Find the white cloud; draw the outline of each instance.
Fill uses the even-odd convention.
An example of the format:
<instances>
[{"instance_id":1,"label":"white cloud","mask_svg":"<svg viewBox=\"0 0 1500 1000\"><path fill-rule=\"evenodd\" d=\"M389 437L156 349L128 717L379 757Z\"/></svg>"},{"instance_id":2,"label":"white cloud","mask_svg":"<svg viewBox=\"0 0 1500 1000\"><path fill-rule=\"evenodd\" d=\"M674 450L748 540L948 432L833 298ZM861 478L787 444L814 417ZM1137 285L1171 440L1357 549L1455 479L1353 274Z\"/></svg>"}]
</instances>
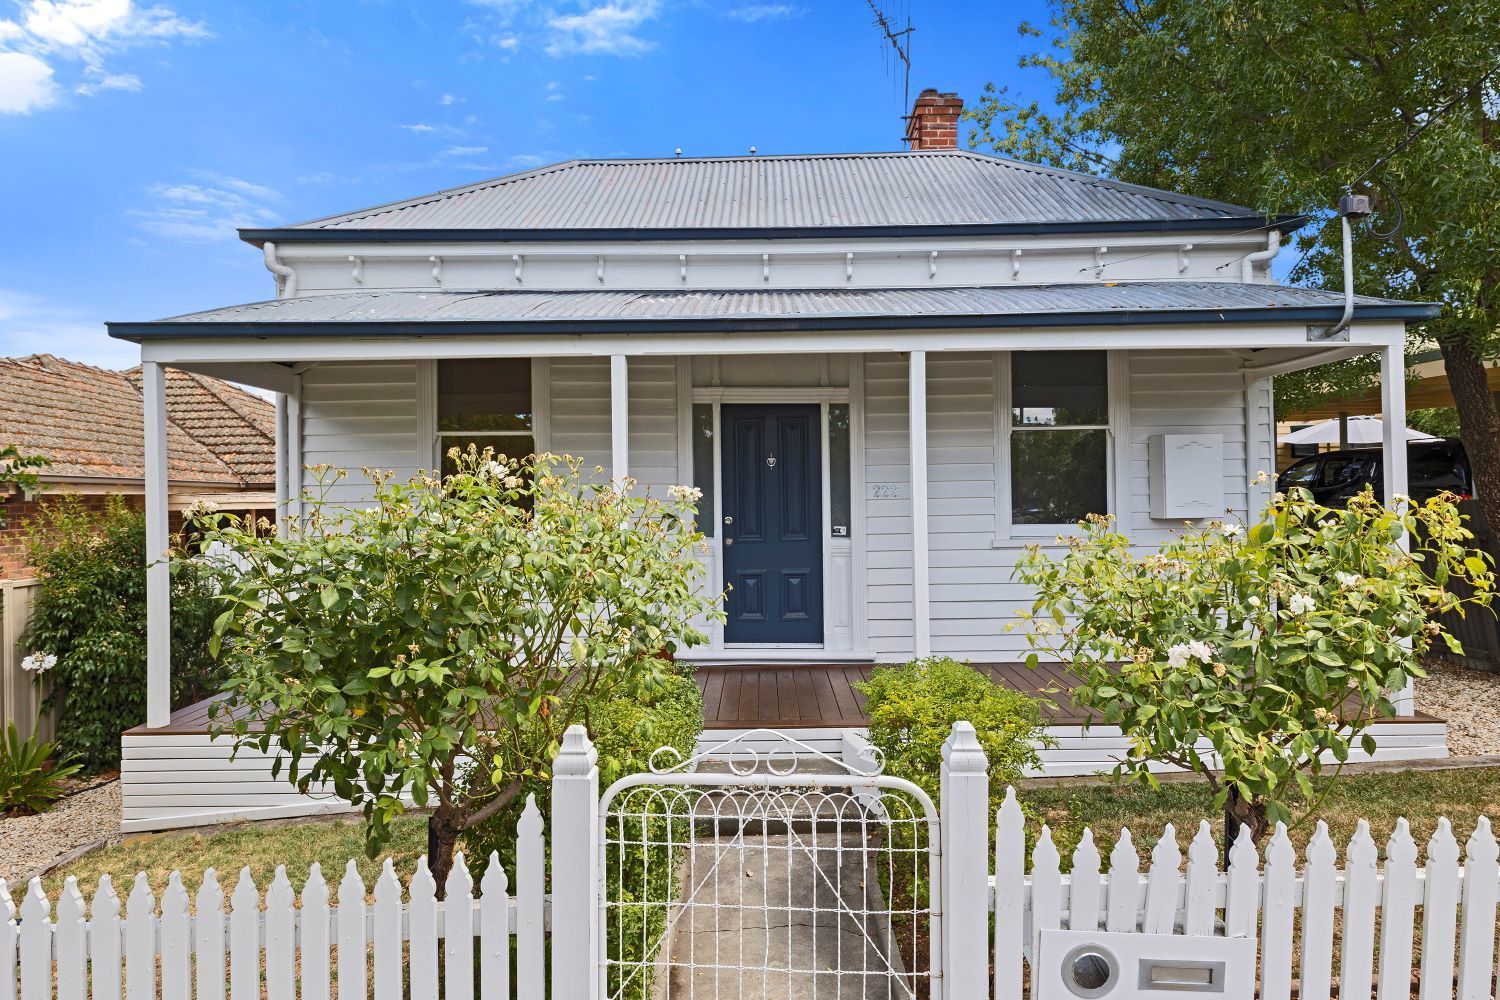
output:
<instances>
[{"instance_id":1,"label":"white cloud","mask_svg":"<svg viewBox=\"0 0 1500 1000\"><path fill-rule=\"evenodd\" d=\"M488 152L488 146L468 146L457 145L449 147L439 155L446 157L471 156L481 155Z\"/></svg>"},{"instance_id":2,"label":"white cloud","mask_svg":"<svg viewBox=\"0 0 1500 1000\"><path fill-rule=\"evenodd\" d=\"M493 40L493 44L504 51L511 52L518 50L520 43L519 37L513 34L496 36Z\"/></svg>"},{"instance_id":3,"label":"white cloud","mask_svg":"<svg viewBox=\"0 0 1500 1000\"><path fill-rule=\"evenodd\" d=\"M549 162L548 158L534 154L517 154L510 157L507 165L512 168L530 168L544 165Z\"/></svg>"},{"instance_id":4,"label":"white cloud","mask_svg":"<svg viewBox=\"0 0 1500 1000\"><path fill-rule=\"evenodd\" d=\"M402 124L397 127L416 134L422 134L433 133L438 131L437 127L426 123L415 123L411 124Z\"/></svg>"},{"instance_id":5,"label":"white cloud","mask_svg":"<svg viewBox=\"0 0 1500 1000\"><path fill-rule=\"evenodd\" d=\"M107 90L138 91L144 87L141 79L133 73L114 74L114 73L101 72L92 74L92 78L78 84L74 88L75 93L88 96Z\"/></svg>"},{"instance_id":6,"label":"white cloud","mask_svg":"<svg viewBox=\"0 0 1500 1000\"><path fill-rule=\"evenodd\" d=\"M139 348L133 344L109 338L101 318L88 315L81 310L12 289L0 288L0 356L22 356L35 353L47 353L107 368L126 368L139 362Z\"/></svg>"},{"instance_id":7,"label":"white cloud","mask_svg":"<svg viewBox=\"0 0 1500 1000\"><path fill-rule=\"evenodd\" d=\"M659 10L659 0L612 0L576 14L554 15L546 20L553 37L545 49L549 55L589 54L638 55L652 48L653 43L640 37L636 32L644 23L654 18Z\"/></svg>"},{"instance_id":8,"label":"white cloud","mask_svg":"<svg viewBox=\"0 0 1500 1000\"><path fill-rule=\"evenodd\" d=\"M16 18L0 20L0 62L7 67L0 76L0 110L26 114L54 102L56 92L55 73L66 63L81 63L82 77L70 89L86 97L106 90L129 91L142 89L141 79L133 73L112 72L104 66L108 57L145 44L163 44L176 39L202 39L211 35L202 23L184 19L166 6L137 7L132 0L21 0ZM27 88L18 95L14 90L17 78Z\"/></svg>"},{"instance_id":9,"label":"white cloud","mask_svg":"<svg viewBox=\"0 0 1500 1000\"><path fill-rule=\"evenodd\" d=\"M0 51L0 114L27 114L55 103L57 92L53 69L41 59L28 53Z\"/></svg>"},{"instance_id":10,"label":"white cloud","mask_svg":"<svg viewBox=\"0 0 1500 1000\"><path fill-rule=\"evenodd\" d=\"M747 23L782 20L803 15L804 11L801 7L789 4L759 4L751 3L732 8L725 12L727 17Z\"/></svg>"},{"instance_id":11,"label":"white cloud","mask_svg":"<svg viewBox=\"0 0 1500 1000\"><path fill-rule=\"evenodd\" d=\"M460 103L465 99L451 94L445 93L440 97L439 102L440 106L446 107L451 106L457 103Z\"/></svg>"},{"instance_id":12,"label":"white cloud","mask_svg":"<svg viewBox=\"0 0 1500 1000\"><path fill-rule=\"evenodd\" d=\"M141 228L159 237L190 242L210 242L234 238L236 228L267 225L278 220L278 213L267 204L280 198L277 192L265 186L231 176L195 171L192 175L201 182L158 183L148 188L149 205L129 211Z\"/></svg>"}]
</instances>

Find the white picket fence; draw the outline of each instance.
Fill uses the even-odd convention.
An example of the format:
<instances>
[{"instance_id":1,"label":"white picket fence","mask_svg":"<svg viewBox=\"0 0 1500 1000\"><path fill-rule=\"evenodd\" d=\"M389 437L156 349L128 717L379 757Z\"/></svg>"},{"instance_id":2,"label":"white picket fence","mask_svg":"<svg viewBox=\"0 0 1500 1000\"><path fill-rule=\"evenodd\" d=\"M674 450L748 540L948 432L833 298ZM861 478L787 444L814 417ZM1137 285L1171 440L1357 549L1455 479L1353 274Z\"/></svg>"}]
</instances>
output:
<instances>
[{"instance_id":1,"label":"white picket fence","mask_svg":"<svg viewBox=\"0 0 1500 1000\"><path fill-rule=\"evenodd\" d=\"M377 1000L601 1000L598 812L599 792L592 748L582 731L570 732L554 768L551 829L552 895L546 895L544 819L530 800L518 827L515 883L492 856L477 887L462 860L448 876L444 901L423 861L404 890L389 862L375 883L373 906L352 861L334 894L316 866L299 894L280 868L263 893L244 871L228 895L210 870L192 896L176 872L158 900L141 874L123 904L106 876L88 906L72 878L53 902L33 879L18 907L0 882L0 1000L324 1000L372 996ZM1277 827L1261 858L1245 837L1238 840L1226 872L1206 820L1201 822L1184 855L1175 830L1167 826L1144 873L1128 830L1110 848L1107 872L1093 836L1085 831L1066 873L1050 832L1044 826L1028 858L1025 820L1013 789L996 816L988 815L987 765L972 728L961 722L944 750L942 805L941 940L942 1000L1022 1000L1026 967L1044 929L1250 937L1259 942L1259 995L1265 1000L1290 1000L1295 978L1301 1000L1320 998L1340 997L1408 998L1416 970L1420 1000L1483 1000L1493 996L1500 848L1487 820L1481 819L1462 852L1447 819L1438 822L1422 867L1407 824L1401 820L1387 841L1384 863L1367 823L1361 821L1342 858L1321 823L1299 861L1285 829ZM549 939L556 962L544 960Z\"/></svg>"},{"instance_id":2,"label":"white picket fence","mask_svg":"<svg viewBox=\"0 0 1500 1000\"><path fill-rule=\"evenodd\" d=\"M476 897L474 880L460 855L448 877L442 901L423 858L405 893L388 859L375 883L373 904L366 904L367 888L351 859L334 896L316 863L299 895L280 866L263 894L245 869L228 895L210 868L191 899L179 873L173 872L158 904L144 873L138 874L123 907L108 875L102 877L88 907L74 878L68 878L54 908L34 878L18 908L0 880L0 996L0 1000L251 1000L323 1000L372 996L379 1000L473 1000L477 995L489 1000L544 1000L546 920L543 820L532 800L518 825L515 893L497 857L491 854ZM511 938L515 939L516 965L512 983Z\"/></svg>"},{"instance_id":3,"label":"white picket fence","mask_svg":"<svg viewBox=\"0 0 1500 1000\"><path fill-rule=\"evenodd\" d=\"M1300 999L1333 997L1336 957L1339 998L1405 999L1412 995L1412 975L1418 970L1420 1000L1485 1000L1494 996L1497 894L1500 883L1500 849L1488 819L1481 818L1464 848L1463 860L1449 820L1440 819L1426 847L1426 866L1418 867L1418 849L1403 818L1386 842L1384 865L1367 821L1360 820L1339 868L1336 846L1321 820L1306 848L1301 869L1285 827L1279 824L1265 845L1264 866L1247 837L1237 838L1226 873L1207 821L1201 821L1184 858L1174 828L1167 825L1144 874L1129 830L1123 831L1110 852L1107 873L1091 832L1085 829L1065 875L1048 827L1043 826L1026 868L1024 816L1012 790L997 817L992 902L994 914L994 997L1017 1000L1022 996L1022 959L1035 955L1041 931L1052 928L1169 934L1258 937L1261 1000L1290 1000L1296 955ZM1420 906L1421 960L1414 964L1414 940ZM1294 948L1294 925L1300 930L1300 950ZM1342 923L1335 935L1335 913L1342 911Z\"/></svg>"}]
</instances>

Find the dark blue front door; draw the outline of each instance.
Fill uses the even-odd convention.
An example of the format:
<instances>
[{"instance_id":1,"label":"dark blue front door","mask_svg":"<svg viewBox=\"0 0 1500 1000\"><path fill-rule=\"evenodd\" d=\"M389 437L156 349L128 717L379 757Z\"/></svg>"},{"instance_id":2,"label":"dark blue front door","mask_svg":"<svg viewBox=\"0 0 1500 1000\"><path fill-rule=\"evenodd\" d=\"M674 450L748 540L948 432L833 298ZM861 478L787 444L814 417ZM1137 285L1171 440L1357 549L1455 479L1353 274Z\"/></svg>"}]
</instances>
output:
<instances>
[{"instance_id":1,"label":"dark blue front door","mask_svg":"<svg viewBox=\"0 0 1500 1000\"><path fill-rule=\"evenodd\" d=\"M729 586L725 641L731 643L819 643L823 642L820 420L818 405L723 405L721 410L724 580Z\"/></svg>"}]
</instances>

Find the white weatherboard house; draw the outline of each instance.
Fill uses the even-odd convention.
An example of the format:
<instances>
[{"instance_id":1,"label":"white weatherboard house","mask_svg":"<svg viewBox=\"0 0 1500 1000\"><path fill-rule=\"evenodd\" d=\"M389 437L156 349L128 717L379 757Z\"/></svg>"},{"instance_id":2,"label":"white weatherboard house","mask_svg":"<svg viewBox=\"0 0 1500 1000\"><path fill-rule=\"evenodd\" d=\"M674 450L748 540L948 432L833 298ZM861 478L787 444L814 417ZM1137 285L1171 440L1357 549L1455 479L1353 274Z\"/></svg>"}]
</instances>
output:
<instances>
[{"instance_id":1,"label":"white weatherboard house","mask_svg":"<svg viewBox=\"0 0 1500 1000\"><path fill-rule=\"evenodd\" d=\"M1034 690L1069 679L1059 666L1032 673L1019 665L1025 638L1004 629L1029 597L1011 575L1021 545L1049 542L1088 512L1109 512L1144 547L1187 518L1254 517L1270 493L1255 475L1273 470L1272 375L1352 355L1382 355L1386 441L1401 433L1404 326L1434 315L1431 305L1359 297L1347 329L1329 338L1346 305L1342 294L1278 285L1269 270L1283 237L1303 221L956 149L956 101L926 91L914 107L911 150L891 153L570 161L399 202L284 227L241 231L275 278L274 298L153 322L111 324L111 335L141 344L146 402L150 551L167 548L163 369L181 367L277 392L281 498L295 516L309 466L327 463L356 471L338 495L353 503L366 498L360 466L410 473L436 466L445 448L473 440L508 452L568 452L654 490L689 482L704 489L700 525L713 542L706 578L730 586L726 622L696 657L711 730L798 727L810 741L834 740L865 723L852 684L876 664L941 652L983 664L1003 683ZM170 711L167 568L150 571L149 722L125 735L125 827L143 829L322 809L206 733L204 705ZM1108 767L1122 740L1063 703L1054 714L1049 773L1084 773ZM1444 755L1444 724L1411 714L1410 695L1397 699L1405 716L1375 728L1382 757ZM1388 449L1386 496L1404 479L1404 448Z\"/></svg>"}]
</instances>

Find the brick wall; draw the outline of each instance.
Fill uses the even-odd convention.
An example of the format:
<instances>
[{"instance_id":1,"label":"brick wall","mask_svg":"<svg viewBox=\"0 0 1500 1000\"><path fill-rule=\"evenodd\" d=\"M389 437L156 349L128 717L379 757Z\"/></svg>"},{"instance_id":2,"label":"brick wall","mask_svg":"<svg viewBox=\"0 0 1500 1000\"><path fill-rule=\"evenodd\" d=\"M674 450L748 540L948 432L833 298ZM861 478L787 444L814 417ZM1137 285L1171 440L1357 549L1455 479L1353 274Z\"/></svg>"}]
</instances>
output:
<instances>
[{"instance_id":1,"label":"brick wall","mask_svg":"<svg viewBox=\"0 0 1500 1000\"><path fill-rule=\"evenodd\" d=\"M18 494L0 498L0 519L5 523L0 529L0 579L19 579L32 575L27 560L27 536L26 521L37 517L45 505L58 502L59 496L42 495L30 500L24 499ZM70 494L89 510L102 513L109 500L109 494ZM126 502L138 510L144 499L139 495L125 495ZM172 519L173 530L180 528L180 516L174 512Z\"/></svg>"}]
</instances>

